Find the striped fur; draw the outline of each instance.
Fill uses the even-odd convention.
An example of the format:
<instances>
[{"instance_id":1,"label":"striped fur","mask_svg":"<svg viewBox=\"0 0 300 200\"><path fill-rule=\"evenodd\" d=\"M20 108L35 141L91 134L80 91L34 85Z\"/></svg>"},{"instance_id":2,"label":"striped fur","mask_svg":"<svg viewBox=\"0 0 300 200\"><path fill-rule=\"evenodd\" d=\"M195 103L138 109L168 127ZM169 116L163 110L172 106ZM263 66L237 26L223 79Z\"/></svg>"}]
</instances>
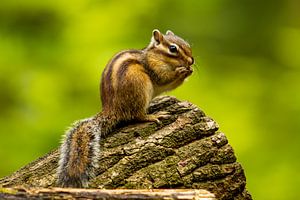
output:
<instances>
[{"instance_id":1,"label":"striped fur","mask_svg":"<svg viewBox=\"0 0 300 200\"><path fill-rule=\"evenodd\" d=\"M101 88L102 107L104 112L112 115L116 115L121 120L125 121L137 118L144 115L148 106L146 103L150 101L155 96L161 93L178 87L192 71L190 67L193 62L191 49L189 44L182 39L170 32L168 34L164 35L157 31L156 30L157 38L154 35L149 45L149 46L142 50L129 50L118 53L107 65L102 75ZM178 46L178 53L176 54L170 52L168 47L172 44ZM179 67L184 67L188 72L183 75L178 73L175 69ZM141 105L137 105L136 99L147 95ZM132 111L132 106L144 109L140 110L135 109L135 112ZM156 39L162 40L157 43ZM150 79L150 83L145 82Z\"/></svg>"},{"instance_id":2,"label":"striped fur","mask_svg":"<svg viewBox=\"0 0 300 200\"><path fill-rule=\"evenodd\" d=\"M105 137L121 122L127 122L132 120L141 121L158 121L159 115L147 115L147 109L152 98L153 98L161 93L178 87L192 72L192 68L193 60L190 45L170 31L163 35L158 30L154 30L150 44L142 50L129 50L120 52L111 59L107 65L101 77L101 88L102 112L93 117L75 123L72 128L67 131L60 150L60 157L58 171L58 185L64 187L87 187L90 179L95 176L98 165L99 145L100 137ZM169 50L170 45L176 46L177 51L173 52Z\"/></svg>"}]
</instances>

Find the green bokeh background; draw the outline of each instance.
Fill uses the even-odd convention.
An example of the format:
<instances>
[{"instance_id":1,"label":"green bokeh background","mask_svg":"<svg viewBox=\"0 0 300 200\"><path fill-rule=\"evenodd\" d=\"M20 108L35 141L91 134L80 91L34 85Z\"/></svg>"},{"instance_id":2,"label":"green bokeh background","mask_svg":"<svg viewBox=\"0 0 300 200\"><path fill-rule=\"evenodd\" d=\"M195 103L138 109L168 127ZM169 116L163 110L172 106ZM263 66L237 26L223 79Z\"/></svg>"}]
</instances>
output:
<instances>
[{"instance_id":1,"label":"green bokeh background","mask_svg":"<svg viewBox=\"0 0 300 200\"><path fill-rule=\"evenodd\" d=\"M196 104L217 121L227 136L245 170L247 178L247 186L254 199L297 199L300 185L300 159L299 155L300 129L300 2L296 0L191 0L151 0L145 1L137 0L127 1L115 0L111 1L97 0L50 1L26 0L2 0L0 8L0 166L0 177L7 175L40 156L57 147L64 131L73 121L91 116L100 110L99 89L99 78L105 65L112 55L121 50L131 48L144 48L150 40L152 29L157 28L165 32L168 28L191 43L196 63L196 71L183 86L169 93L183 100L188 100Z\"/></svg>"}]
</instances>

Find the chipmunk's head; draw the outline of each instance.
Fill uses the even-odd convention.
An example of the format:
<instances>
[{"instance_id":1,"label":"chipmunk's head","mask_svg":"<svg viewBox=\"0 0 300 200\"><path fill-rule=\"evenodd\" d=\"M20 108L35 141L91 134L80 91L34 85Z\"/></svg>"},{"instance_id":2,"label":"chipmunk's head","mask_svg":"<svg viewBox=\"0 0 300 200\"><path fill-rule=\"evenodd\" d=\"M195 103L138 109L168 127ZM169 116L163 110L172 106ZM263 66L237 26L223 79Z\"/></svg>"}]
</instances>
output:
<instances>
[{"instance_id":1,"label":"chipmunk's head","mask_svg":"<svg viewBox=\"0 0 300 200\"><path fill-rule=\"evenodd\" d=\"M154 29L150 44L147 48L148 51L151 51L156 54L157 58L166 63L171 65L175 67L182 67L180 66L190 67L194 62L194 61L191 48L189 44L181 38L177 36L171 31L167 30L166 34L162 34L159 30L155 29Z\"/></svg>"}]
</instances>

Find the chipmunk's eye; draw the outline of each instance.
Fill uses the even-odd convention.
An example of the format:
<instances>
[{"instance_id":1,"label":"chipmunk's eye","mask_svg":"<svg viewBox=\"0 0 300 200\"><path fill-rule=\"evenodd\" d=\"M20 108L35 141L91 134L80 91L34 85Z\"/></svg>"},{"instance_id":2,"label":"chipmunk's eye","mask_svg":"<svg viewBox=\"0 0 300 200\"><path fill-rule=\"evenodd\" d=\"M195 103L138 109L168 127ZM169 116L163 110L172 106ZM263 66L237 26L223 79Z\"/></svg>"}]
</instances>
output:
<instances>
[{"instance_id":1,"label":"chipmunk's eye","mask_svg":"<svg viewBox=\"0 0 300 200\"><path fill-rule=\"evenodd\" d=\"M172 53L177 53L178 51L177 46L173 45L170 45L169 47L169 51Z\"/></svg>"}]
</instances>

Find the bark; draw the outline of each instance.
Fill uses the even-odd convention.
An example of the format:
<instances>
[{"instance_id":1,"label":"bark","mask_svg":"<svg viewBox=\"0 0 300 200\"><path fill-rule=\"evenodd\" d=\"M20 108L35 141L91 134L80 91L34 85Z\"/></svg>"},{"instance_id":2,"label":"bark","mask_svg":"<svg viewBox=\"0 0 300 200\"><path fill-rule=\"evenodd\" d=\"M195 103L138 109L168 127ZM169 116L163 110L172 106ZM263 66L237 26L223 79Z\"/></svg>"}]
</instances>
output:
<instances>
[{"instance_id":1,"label":"bark","mask_svg":"<svg viewBox=\"0 0 300 200\"><path fill-rule=\"evenodd\" d=\"M213 193L219 199L252 199L246 188L246 178L242 166L236 160L233 149L228 143L227 139L224 133L218 131L218 124L212 119L204 114L204 112L189 102L180 102L175 97L163 96L153 100L149 109L150 114L160 111L166 111L170 113L171 117L167 119L163 119L161 124L151 123L145 123L131 124L117 130L101 141L101 152L99 163L98 175L91 181L90 188L113 189L158 189L167 188L180 189L184 188L191 189L204 189ZM1 187L14 187L18 186L27 187L41 187L46 188L55 186L57 162L59 154L57 149L33 162L27 165L11 175L0 180Z\"/></svg>"},{"instance_id":2,"label":"bark","mask_svg":"<svg viewBox=\"0 0 300 200\"><path fill-rule=\"evenodd\" d=\"M204 190L173 189L174 190L164 189L138 190L130 190L126 189L110 190L88 189L62 188L32 188L28 189L24 188L12 188L8 189L4 189L0 196L1 199L148 199L146 200L153 199L181 199L190 200L194 199L205 200L215 200L214 195Z\"/></svg>"}]
</instances>

